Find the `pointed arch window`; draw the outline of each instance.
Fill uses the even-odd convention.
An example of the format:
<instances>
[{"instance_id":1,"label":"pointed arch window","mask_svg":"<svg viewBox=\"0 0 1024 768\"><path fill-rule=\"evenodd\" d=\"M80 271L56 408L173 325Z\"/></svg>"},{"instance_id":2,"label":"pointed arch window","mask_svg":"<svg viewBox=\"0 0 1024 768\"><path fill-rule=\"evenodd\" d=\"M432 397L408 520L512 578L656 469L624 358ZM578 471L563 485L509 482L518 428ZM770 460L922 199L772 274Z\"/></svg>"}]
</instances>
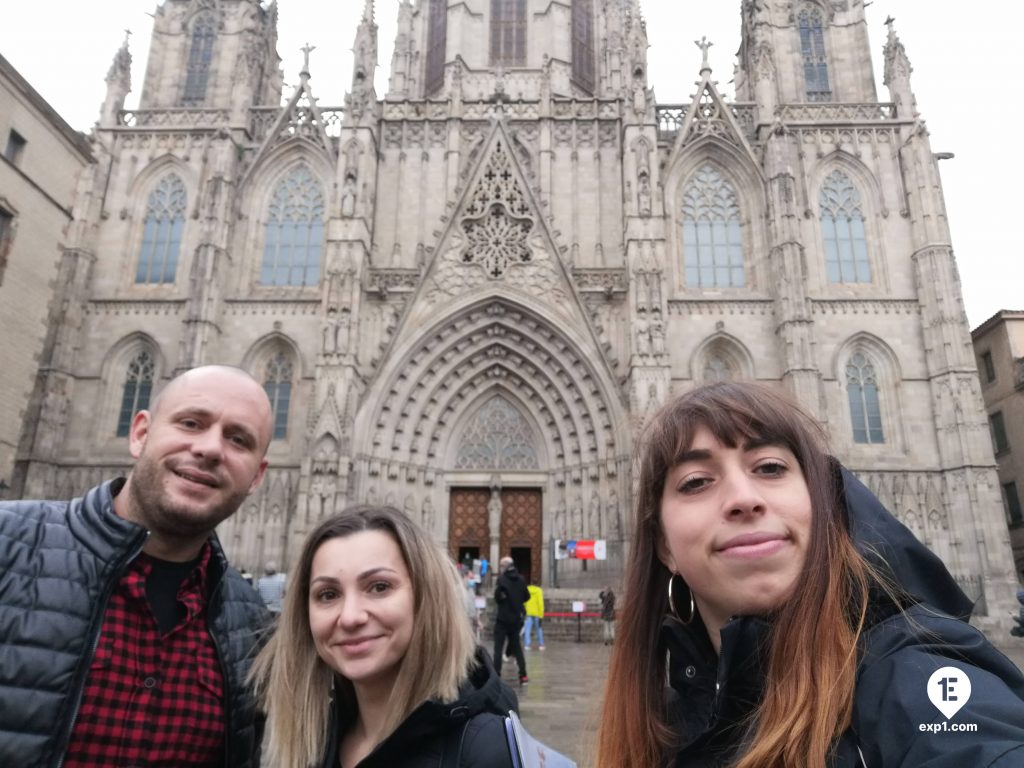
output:
<instances>
[{"instance_id":1,"label":"pointed arch window","mask_svg":"<svg viewBox=\"0 0 1024 768\"><path fill-rule=\"evenodd\" d=\"M490 27L491 39L491 66L522 67L526 65L526 41L527 25L526 0L491 0L491 22Z\"/></svg>"},{"instance_id":2,"label":"pointed arch window","mask_svg":"<svg viewBox=\"0 0 1024 768\"><path fill-rule=\"evenodd\" d=\"M267 363L264 378L264 389L270 401L272 409L273 433L273 439L283 439L287 437L288 419L292 388L293 366L289 356L284 351L278 351Z\"/></svg>"},{"instance_id":3,"label":"pointed arch window","mask_svg":"<svg viewBox=\"0 0 1024 768\"><path fill-rule=\"evenodd\" d=\"M182 105L187 107L201 105L205 99L215 40L217 23L214 12L204 12L197 16L192 26L191 39Z\"/></svg>"},{"instance_id":4,"label":"pointed arch window","mask_svg":"<svg viewBox=\"0 0 1024 768\"><path fill-rule=\"evenodd\" d=\"M864 352L857 352L851 356L846 368L847 393L853 431L854 442L861 444L879 444L885 442L881 414L881 409L878 382L874 367Z\"/></svg>"},{"instance_id":5,"label":"pointed arch window","mask_svg":"<svg viewBox=\"0 0 1024 768\"><path fill-rule=\"evenodd\" d=\"M172 173L163 177L149 195L143 227L143 234L135 282L139 284L150 283L174 283L176 275L187 203L187 195L184 184L178 175Z\"/></svg>"},{"instance_id":6,"label":"pointed arch window","mask_svg":"<svg viewBox=\"0 0 1024 768\"><path fill-rule=\"evenodd\" d=\"M572 0L572 57L573 79L576 84L589 93L593 94L595 85L595 61L593 0Z\"/></svg>"},{"instance_id":7,"label":"pointed arch window","mask_svg":"<svg viewBox=\"0 0 1024 768\"><path fill-rule=\"evenodd\" d=\"M456 459L456 469L497 469L516 470L537 469L539 465L532 430L520 412L503 397L497 396L487 402L472 419L462 439Z\"/></svg>"},{"instance_id":8,"label":"pointed arch window","mask_svg":"<svg viewBox=\"0 0 1024 768\"><path fill-rule=\"evenodd\" d=\"M321 186L308 167L300 164L279 182L270 204L266 223L261 274L261 284L271 286L311 286L319 283L324 235L324 204Z\"/></svg>"},{"instance_id":9,"label":"pointed arch window","mask_svg":"<svg viewBox=\"0 0 1024 768\"><path fill-rule=\"evenodd\" d=\"M805 80L805 90L808 101L815 102L830 101L832 96L829 80L828 64L824 38L824 24L822 12L817 8L805 8L799 14L798 23Z\"/></svg>"},{"instance_id":10,"label":"pointed arch window","mask_svg":"<svg viewBox=\"0 0 1024 768\"><path fill-rule=\"evenodd\" d=\"M871 274L860 194L848 175L837 169L826 178L820 191L821 223L825 253L827 279L833 283L871 283Z\"/></svg>"},{"instance_id":11,"label":"pointed arch window","mask_svg":"<svg viewBox=\"0 0 1024 768\"><path fill-rule=\"evenodd\" d=\"M131 360L127 370L122 390L121 405L119 411L116 432L116 437L125 437L129 436L132 420L136 413L149 407L154 375L154 360L148 351L142 351Z\"/></svg>"},{"instance_id":12,"label":"pointed arch window","mask_svg":"<svg viewBox=\"0 0 1024 768\"><path fill-rule=\"evenodd\" d=\"M447 0L430 0L428 22L428 33L425 88L428 95L436 92L443 86L446 54L447 32Z\"/></svg>"},{"instance_id":13,"label":"pointed arch window","mask_svg":"<svg viewBox=\"0 0 1024 768\"><path fill-rule=\"evenodd\" d=\"M683 190L682 218L683 250L686 285L693 288L729 288L744 287L745 280L740 210L735 189L713 166L706 165L699 169Z\"/></svg>"}]
</instances>

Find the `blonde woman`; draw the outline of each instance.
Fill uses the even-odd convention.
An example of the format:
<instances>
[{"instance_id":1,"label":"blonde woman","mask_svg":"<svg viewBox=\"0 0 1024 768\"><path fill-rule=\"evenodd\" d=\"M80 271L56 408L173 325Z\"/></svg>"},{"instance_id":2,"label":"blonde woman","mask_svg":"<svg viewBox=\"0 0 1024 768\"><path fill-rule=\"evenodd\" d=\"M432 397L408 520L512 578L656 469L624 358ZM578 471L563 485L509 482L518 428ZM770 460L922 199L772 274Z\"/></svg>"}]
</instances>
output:
<instances>
[{"instance_id":1,"label":"blonde woman","mask_svg":"<svg viewBox=\"0 0 1024 768\"><path fill-rule=\"evenodd\" d=\"M515 695L497 676L485 653L477 651L465 613L456 568L427 534L399 511L388 507L358 506L326 519L309 535L292 575L278 629L256 660L251 677L268 716L270 763L281 768L435 768L450 765L465 768L504 768L513 766L503 717L518 707Z\"/></svg>"}]
</instances>

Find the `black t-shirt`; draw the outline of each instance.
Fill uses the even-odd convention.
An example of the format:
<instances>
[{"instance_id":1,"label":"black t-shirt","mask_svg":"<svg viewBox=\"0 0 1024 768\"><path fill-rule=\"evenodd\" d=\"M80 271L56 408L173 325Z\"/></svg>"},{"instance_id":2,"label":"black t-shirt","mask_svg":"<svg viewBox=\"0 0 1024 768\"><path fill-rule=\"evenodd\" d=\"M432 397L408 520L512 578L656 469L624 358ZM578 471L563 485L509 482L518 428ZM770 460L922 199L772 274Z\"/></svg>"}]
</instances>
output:
<instances>
[{"instance_id":1,"label":"black t-shirt","mask_svg":"<svg viewBox=\"0 0 1024 768\"><path fill-rule=\"evenodd\" d=\"M146 597L161 634L166 634L176 627L186 615L186 606L177 600L178 591L199 563L200 558L185 562L172 562L150 557L152 567L146 582Z\"/></svg>"}]
</instances>

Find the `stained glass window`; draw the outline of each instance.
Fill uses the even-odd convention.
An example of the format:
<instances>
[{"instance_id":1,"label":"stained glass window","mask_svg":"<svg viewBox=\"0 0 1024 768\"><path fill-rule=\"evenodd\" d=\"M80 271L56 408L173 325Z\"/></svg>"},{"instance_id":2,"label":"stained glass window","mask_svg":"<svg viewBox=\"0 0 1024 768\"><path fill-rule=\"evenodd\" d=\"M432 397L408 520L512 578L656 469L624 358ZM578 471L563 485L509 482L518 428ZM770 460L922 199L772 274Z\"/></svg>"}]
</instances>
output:
<instances>
[{"instance_id":1,"label":"stained glass window","mask_svg":"<svg viewBox=\"0 0 1024 768\"><path fill-rule=\"evenodd\" d=\"M154 374L154 362L149 352L143 351L133 358L128 367L123 387L121 403L116 430L116 437L125 437L129 435L133 417L138 411L147 409L149 406Z\"/></svg>"},{"instance_id":2,"label":"stained glass window","mask_svg":"<svg viewBox=\"0 0 1024 768\"><path fill-rule=\"evenodd\" d=\"M539 465L535 448L533 432L520 412L502 396L496 396L489 400L475 415L465 431L456 460L456 469L497 469L518 470L537 469Z\"/></svg>"},{"instance_id":3,"label":"stained glass window","mask_svg":"<svg viewBox=\"0 0 1024 768\"><path fill-rule=\"evenodd\" d=\"M827 279L834 283L871 283L871 274L866 240L865 225L859 192L845 172L836 170L827 177L820 191L821 223L825 252Z\"/></svg>"},{"instance_id":4,"label":"stained glass window","mask_svg":"<svg viewBox=\"0 0 1024 768\"><path fill-rule=\"evenodd\" d=\"M705 164L684 187L682 210L683 249L686 285L690 287L744 287L745 279L739 205L734 188L714 167Z\"/></svg>"},{"instance_id":5,"label":"stained glass window","mask_svg":"<svg viewBox=\"0 0 1024 768\"><path fill-rule=\"evenodd\" d=\"M143 227L143 235L135 283L173 283L175 279L185 219L187 196L184 184L178 175L172 173L163 177L149 196Z\"/></svg>"},{"instance_id":6,"label":"stained glass window","mask_svg":"<svg viewBox=\"0 0 1024 768\"><path fill-rule=\"evenodd\" d=\"M824 39L824 25L821 11L816 8L807 8L800 12L798 21L807 99L812 102L830 101L832 96L829 82L828 65Z\"/></svg>"},{"instance_id":7,"label":"stained glass window","mask_svg":"<svg viewBox=\"0 0 1024 768\"><path fill-rule=\"evenodd\" d=\"M183 106L197 106L202 104L205 99L210 68L212 60L217 24L215 14L211 12L204 12L197 16L192 27L191 43L187 65L186 81L182 101Z\"/></svg>"},{"instance_id":8,"label":"stained glass window","mask_svg":"<svg viewBox=\"0 0 1024 768\"><path fill-rule=\"evenodd\" d=\"M864 353L858 352L851 356L846 369L848 399L855 443L885 443L882 424L879 392L876 374L873 366Z\"/></svg>"},{"instance_id":9,"label":"stained glass window","mask_svg":"<svg viewBox=\"0 0 1024 768\"><path fill-rule=\"evenodd\" d=\"M300 164L278 184L269 207L265 231L261 279L262 285L287 286L310 286L319 283L324 235L324 204L321 186L308 167Z\"/></svg>"},{"instance_id":10,"label":"stained glass window","mask_svg":"<svg viewBox=\"0 0 1024 768\"><path fill-rule=\"evenodd\" d=\"M491 64L512 67L521 67L526 65L526 33L527 29L526 0L491 0Z\"/></svg>"},{"instance_id":11,"label":"stained glass window","mask_svg":"<svg viewBox=\"0 0 1024 768\"><path fill-rule=\"evenodd\" d=\"M594 18L593 5L593 0L572 0L572 56L573 78L576 84L588 92L593 93L595 82Z\"/></svg>"},{"instance_id":12,"label":"stained glass window","mask_svg":"<svg viewBox=\"0 0 1024 768\"><path fill-rule=\"evenodd\" d=\"M264 380L264 388L272 406L273 426L273 439L282 439L287 437L288 417L292 385L293 367L289 357L283 352L279 352L270 359L267 365Z\"/></svg>"},{"instance_id":13,"label":"stained glass window","mask_svg":"<svg viewBox=\"0 0 1024 768\"><path fill-rule=\"evenodd\" d=\"M444 80L444 71L446 55L447 11L447 0L430 0L428 26L428 39L426 63L426 81L425 86L427 94L432 94L442 87Z\"/></svg>"}]
</instances>

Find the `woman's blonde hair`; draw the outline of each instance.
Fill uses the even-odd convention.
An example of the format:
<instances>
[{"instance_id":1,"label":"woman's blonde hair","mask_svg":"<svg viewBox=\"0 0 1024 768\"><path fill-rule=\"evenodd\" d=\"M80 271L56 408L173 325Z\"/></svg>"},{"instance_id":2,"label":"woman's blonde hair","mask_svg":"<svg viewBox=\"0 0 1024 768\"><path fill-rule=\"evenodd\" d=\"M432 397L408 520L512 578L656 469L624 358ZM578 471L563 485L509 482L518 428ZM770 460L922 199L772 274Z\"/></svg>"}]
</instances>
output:
<instances>
[{"instance_id":1,"label":"woman's blonde hair","mask_svg":"<svg viewBox=\"0 0 1024 768\"><path fill-rule=\"evenodd\" d=\"M754 713L744 743L749 745L734 763L735 768L824 768L836 738L845 730L851 720L859 638L866 615L869 587L880 579L856 549L848 532L846 516L820 426L782 394L760 384L724 382L700 387L668 403L653 419L640 441L639 472L633 542L626 568L626 600L619 624L621 629L613 650L598 739L598 768L657 768L675 764L674 752L681 736L666 718L666 655L659 631L668 611L667 587L671 574L656 554L664 535L659 514L666 475L691 444L697 428L704 426L728 447L765 439L790 448L800 465L808 487L813 513L806 557L793 595L774 613L768 644L764 696Z\"/></svg>"},{"instance_id":2,"label":"woman's blonde hair","mask_svg":"<svg viewBox=\"0 0 1024 768\"><path fill-rule=\"evenodd\" d=\"M307 538L291 574L277 629L255 660L249 677L268 719L269 737L268 747L272 763L281 768L306 768L321 761L327 745L331 686L336 684L339 717L353 717L356 706L352 684L329 668L315 650L309 622L310 573L315 554L324 541L365 531L382 531L396 540L410 576L414 597L412 636L392 690L383 736L390 734L421 702L434 698L448 702L457 698L459 685L468 675L474 663L475 644L464 611L460 580L453 562L425 531L395 508L360 504L322 521Z\"/></svg>"}]
</instances>

